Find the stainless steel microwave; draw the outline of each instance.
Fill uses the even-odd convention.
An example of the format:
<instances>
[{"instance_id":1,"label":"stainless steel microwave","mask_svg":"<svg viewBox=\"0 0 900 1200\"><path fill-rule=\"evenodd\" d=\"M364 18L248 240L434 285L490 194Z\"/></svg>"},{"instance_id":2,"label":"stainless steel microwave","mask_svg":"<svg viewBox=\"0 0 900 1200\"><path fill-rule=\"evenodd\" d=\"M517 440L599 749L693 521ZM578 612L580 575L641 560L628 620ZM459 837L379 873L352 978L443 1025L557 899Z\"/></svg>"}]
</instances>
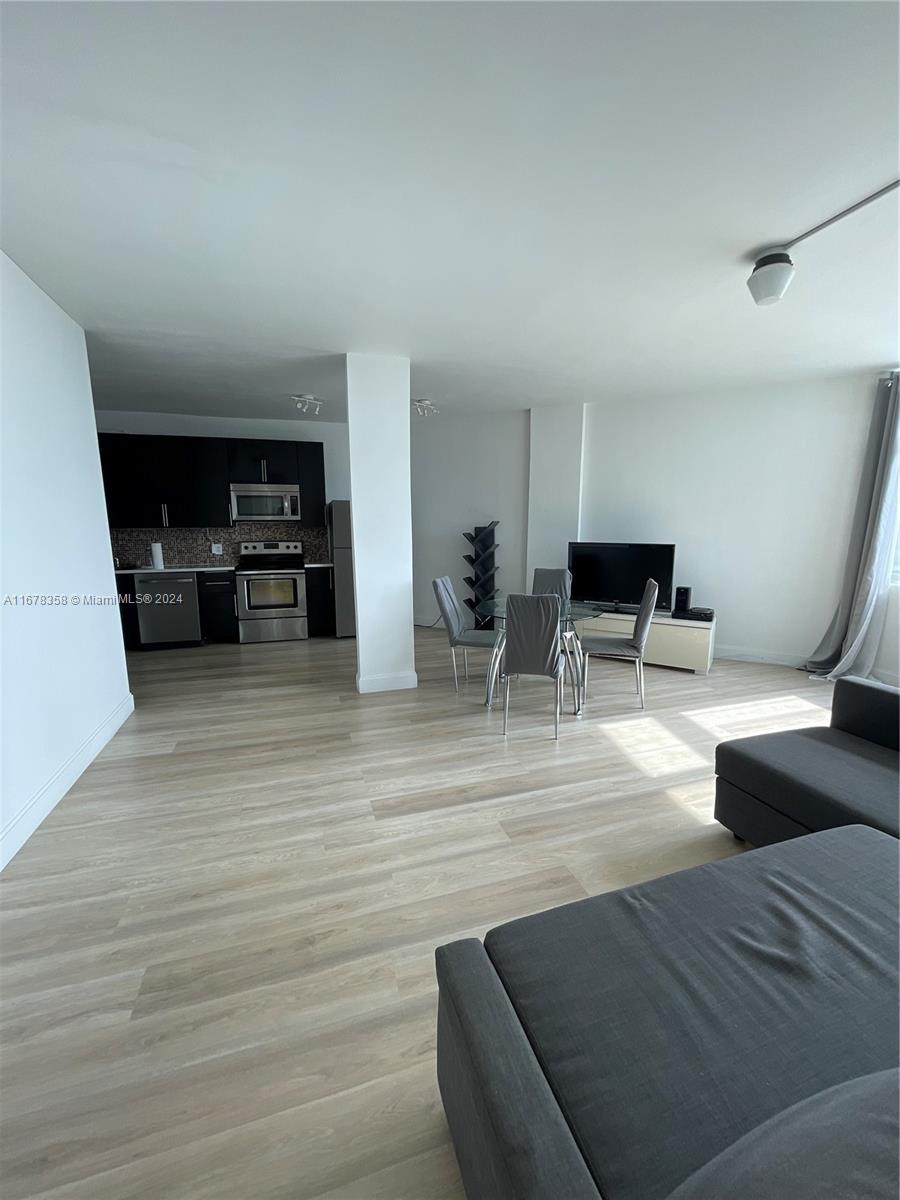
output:
<instances>
[{"instance_id":1,"label":"stainless steel microwave","mask_svg":"<svg viewBox=\"0 0 900 1200\"><path fill-rule=\"evenodd\" d=\"M232 521L297 521L300 517L300 488L296 485L263 483L239 484L232 483L230 487L231 499L230 504Z\"/></svg>"}]
</instances>

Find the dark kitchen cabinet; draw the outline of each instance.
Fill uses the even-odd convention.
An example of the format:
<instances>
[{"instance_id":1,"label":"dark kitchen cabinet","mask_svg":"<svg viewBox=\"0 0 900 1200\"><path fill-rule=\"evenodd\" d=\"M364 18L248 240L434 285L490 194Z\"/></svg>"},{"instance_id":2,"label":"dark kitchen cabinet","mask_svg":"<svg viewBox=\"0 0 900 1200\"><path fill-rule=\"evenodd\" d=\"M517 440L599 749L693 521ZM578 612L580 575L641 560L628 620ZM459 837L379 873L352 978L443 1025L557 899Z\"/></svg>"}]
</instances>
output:
<instances>
[{"instance_id":1,"label":"dark kitchen cabinet","mask_svg":"<svg viewBox=\"0 0 900 1200\"><path fill-rule=\"evenodd\" d=\"M231 524L229 483L268 482L277 485L300 485L300 525L311 530L325 527L325 494L324 449L322 443L101 433L98 437L109 523L112 528L220 528Z\"/></svg>"},{"instance_id":2,"label":"dark kitchen cabinet","mask_svg":"<svg viewBox=\"0 0 900 1200\"><path fill-rule=\"evenodd\" d=\"M298 470L296 444L290 441L235 439L228 439L228 465L231 483L249 483L298 484Z\"/></svg>"},{"instance_id":3,"label":"dark kitchen cabinet","mask_svg":"<svg viewBox=\"0 0 900 1200\"><path fill-rule=\"evenodd\" d=\"M109 523L112 528L142 527L221 527L230 524L227 453L224 439L110 434L98 435Z\"/></svg>"},{"instance_id":4,"label":"dark kitchen cabinet","mask_svg":"<svg viewBox=\"0 0 900 1200\"><path fill-rule=\"evenodd\" d=\"M113 528L140 527L158 527L164 525L162 505L153 470L153 444L156 438L122 434L100 433L98 437L109 525Z\"/></svg>"},{"instance_id":5,"label":"dark kitchen cabinet","mask_svg":"<svg viewBox=\"0 0 900 1200\"><path fill-rule=\"evenodd\" d=\"M135 595L135 577L133 573L125 574L116 573L116 580L120 618L122 626L124 646L128 650L140 649L140 634L138 620L138 613Z\"/></svg>"},{"instance_id":6,"label":"dark kitchen cabinet","mask_svg":"<svg viewBox=\"0 0 900 1200\"><path fill-rule=\"evenodd\" d=\"M333 567L308 567L305 572L307 607L308 637L334 637L336 633L333 574Z\"/></svg>"},{"instance_id":7,"label":"dark kitchen cabinet","mask_svg":"<svg viewBox=\"0 0 900 1200\"><path fill-rule=\"evenodd\" d=\"M322 443L306 442L297 442L295 446L300 492L300 524L306 528L323 528L325 524L325 502L324 448Z\"/></svg>"},{"instance_id":8,"label":"dark kitchen cabinet","mask_svg":"<svg viewBox=\"0 0 900 1200\"><path fill-rule=\"evenodd\" d=\"M190 437L167 437L153 440L166 444L160 447L160 460L162 491L169 527L222 527L230 524L228 461L225 439Z\"/></svg>"},{"instance_id":9,"label":"dark kitchen cabinet","mask_svg":"<svg viewBox=\"0 0 900 1200\"><path fill-rule=\"evenodd\" d=\"M239 633L236 605L235 576L233 571L202 571L197 573L197 584L201 637L206 642L237 642Z\"/></svg>"}]
</instances>

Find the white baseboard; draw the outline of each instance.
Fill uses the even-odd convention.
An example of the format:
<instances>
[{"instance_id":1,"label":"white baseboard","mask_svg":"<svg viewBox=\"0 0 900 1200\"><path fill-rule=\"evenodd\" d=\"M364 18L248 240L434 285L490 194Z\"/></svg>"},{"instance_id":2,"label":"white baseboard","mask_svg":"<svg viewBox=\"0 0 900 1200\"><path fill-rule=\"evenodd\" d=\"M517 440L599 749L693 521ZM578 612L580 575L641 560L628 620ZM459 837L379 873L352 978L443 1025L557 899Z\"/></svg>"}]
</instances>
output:
<instances>
[{"instance_id":1,"label":"white baseboard","mask_svg":"<svg viewBox=\"0 0 900 1200\"><path fill-rule=\"evenodd\" d=\"M361 693L371 693L396 690L413 689L417 688L418 684L416 671L391 674L374 675L364 677L357 675L357 690Z\"/></svg>"},{"instance_id":2,"label":"white baseboard","mask_svg":"<svg viewBox=\"0 0 900 1200\"><path fill-rule=\"evenodd\" d=\"M782 652L766 650L759 650L745 647L716 644L714 659L730 659L740 661L757 662L794 667L801 667L808 656L786 654Z\"/></svg>"},{"instance_id":3,"label":"white baseboard","mask_svg":"<svg viewBox=\"0 0 900 1200\"><path fill-rule=\"evenodd\" d=\"M134 698L130 692L76 749L42 786L29 798L0 831L0 870L8 863L31 836L134 710Z\"/></svg>"}]
</instances>

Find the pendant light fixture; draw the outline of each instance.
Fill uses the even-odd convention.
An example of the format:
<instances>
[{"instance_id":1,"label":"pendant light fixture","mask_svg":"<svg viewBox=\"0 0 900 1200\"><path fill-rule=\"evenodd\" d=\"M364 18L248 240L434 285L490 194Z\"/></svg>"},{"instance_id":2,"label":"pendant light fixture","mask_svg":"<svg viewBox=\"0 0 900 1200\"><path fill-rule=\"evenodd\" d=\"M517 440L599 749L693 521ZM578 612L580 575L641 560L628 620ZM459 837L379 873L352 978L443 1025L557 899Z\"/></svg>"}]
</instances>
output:
<instances>
[{"instance_id":1,"label":"pendant light fixture","mask_svg":"<svg viewBox=\"0 0 900 1200\"><path fill-rule=\"evenodd\" d=\"M789 253L794 246L832 225L876 200L900 187L900 180L896 180L789 241L765 250L756 260L753 271L746 283L756 304L761 307L774 304L783 297L795 274L795 267Z\"/></svg>"}]
</instances>

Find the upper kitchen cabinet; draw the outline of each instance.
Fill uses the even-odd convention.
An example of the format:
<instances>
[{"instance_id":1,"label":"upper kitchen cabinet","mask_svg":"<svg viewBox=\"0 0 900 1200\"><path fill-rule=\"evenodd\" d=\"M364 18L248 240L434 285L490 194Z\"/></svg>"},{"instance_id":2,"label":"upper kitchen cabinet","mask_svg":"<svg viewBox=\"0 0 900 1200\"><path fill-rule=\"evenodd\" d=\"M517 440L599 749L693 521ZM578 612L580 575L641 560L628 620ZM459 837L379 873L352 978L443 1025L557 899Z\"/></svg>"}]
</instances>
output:
<instances>
[{"instance_id":1,"label":"upper kitchen cabinet","mask_svg":"<svg viewBox=\"0 0 900 1200\"><path fill-rule=\"evenodd\" d=\"M100 433L98 437L109 525L113 528L138 527L159 527L165 524L161 497L154 477L152 448L147 444L155 442L155 438L124 434Z\"/></svg>"},{"instance_id":2,"label":"upper kitchen cabinet","mask_svg":"<svg viewBox=\"0 0 900 1200\"><path fill-rule=\"evenodd\" d=\"M227 447L224 439L194 437L167 437L152 439L165 445L160 446L160 463L162 474L162 485L168 525L174 527L222 527L230 525L228 459Z\"/></svg>"},{"instance_id":3,"label":"upper kitchen cabinet","mask_svg":"<svg viewBox=\"0 0 900 1200\"><path fill-rule=\"evenodd\" d=\"M229 524L228 462L223 439L112 434L99 434L100 452L110 527L180 527L225 526Z\"/></svg>"},{"instance_id":4,"label":"upper kitchen cabinet","mask_svg":"<svg viewBox=\"0 0 900 1200\"><path fill-rule=\"evenodd\" d=\"M283 441L100 433L99 443L109 521L111 528L224 527L231 524L230 484L271 484L275 492L284 485L299 487L300 524L307 529L325 527L324 449L322 443Z\"/></svg>"},{"instance_id":5,"label":"upper kitchen cabinet","mask_svg":"<svg viewBox=\"0 0 900 1200\"><path fill-rule=\"evenodd\" d=\"M301 525L307 528L323 528L325 524L325 503L324 447L322 443L306 442L297 442L295 446L300 488L300 501Z\"/></svg>"},{"instance_id":6,"label":"upper kitchen cabinet","mask_svg":"<svg viewBox=\"0 0 900 1200\"><path fill-rule=\"evenodd\" d=\"M298 466L295 442L268 440L227 439L230 482L239 484L256 483L291 484L296 485L298 481Z\"/></svg>"}]
</instances>

